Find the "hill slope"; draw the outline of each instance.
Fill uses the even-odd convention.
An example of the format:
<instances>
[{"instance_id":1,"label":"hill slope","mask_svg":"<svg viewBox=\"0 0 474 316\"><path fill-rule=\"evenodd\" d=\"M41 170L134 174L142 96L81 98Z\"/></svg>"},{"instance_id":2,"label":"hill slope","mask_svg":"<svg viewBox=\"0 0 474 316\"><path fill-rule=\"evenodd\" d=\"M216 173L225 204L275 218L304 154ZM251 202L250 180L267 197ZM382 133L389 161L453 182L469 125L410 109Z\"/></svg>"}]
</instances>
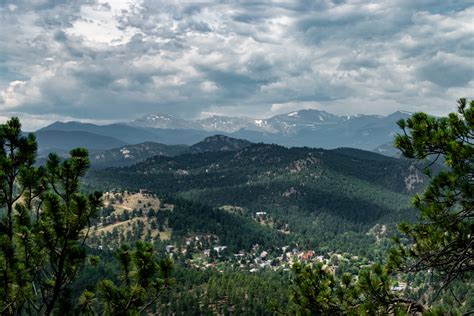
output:
<instances>
[{"instance_id":1,"label":"hill slope","mask_svg":"<svg viewBox=\"0 0 474 316\"><path fill-rule=\"evenodd\" d=\"M56 122L39 130L40 131L54 130L57 131L79 131L92 133L104 136L113 137L118 139L125 143L132 144L141 143L147 141L152 141L156 136L152 133L146 130L147 129L133 127L123 124L95 125L95 124L76 122Z\"/></svg>"},{"instance_id":2,"label":"hill slope","mask_svg":"<svg viewBox=\"0 0 474 316\"><path fill-rule=\"evenodd\" d=\"M152 142L146 142L134 145L128 145L117 148L100 151L91 151L91 162L94 168L101 168L127 166L141 162L153 156L175 156L186 153L197 153L223 151L233 151L241 149L251 145L252 143L245 140L237 139L221 135L214 135L206 138L202 141L195 144L189 147L186 145L169 145Z\"/></svg>"},{"instance_id":3,"label":"hill slope","mask_svg":"<svg viewBox=\"0 0 474 316\"><path fill-rule=\"evenodd\" d=\"M209 137L205 138L204 140L193 145L189 148L188 152L193 153L213 152L224 151L234 151L242 149L251 145L252 143L248 141L240 139L232 138L227 136L221 135L216 135Z\"/></svg>"},{"instance_id":4,"label":"hill slope","mask_svg":"<svg viewBox=\"0 0 474 316\"><path fill-rule=\"evenodd\" d=\"M39 150L39 157L43 156L51 152L56 152L60 154L66 153L72 149L78 147L85 147L91 150L101 150L108 149L125 145L126 143L118 139L89 132L79 131L68 131L46 130L40 130L35 133L37 138Z\"/></svg>"},{"instance_id":5,"label":"hill slope","mask_svg":"<svg viewBox=\"0 0 474 316\"><path fill-rule=\"evenodd\" d=\"M188 150L188 146L184 145L169 145L151 142L139 143L141 144L121 146L122 147L101 151L96 151L91 153L91 162L93 167L114 167L131 165L145 160L148 158L155 156L175 156L185 152Z\"/></svg>"},{"instance_id":6,"label":"hill slope","mask_svg":"<svg viewBox=\"0 0 474 316\"><path fill-rule=\"evenodd\" d=\"M294 241L314 246L348 250L356 248L362 251L368 242L367 232L375 225L380 223L390 225L403 219L410 219L409 195L418 190L424 185L423 175L408 161L390 158L372 153L346 150L331 151L307 148L287 148L275 145L254 144L237 151L223 151L181 155L174 157L157 156L130 167L92 172L86 181L91 185L98 185L102 187L131 189L146 188L166 194L175 194L179 197L217 207L228 205L242 208L242 216L253 219L259 211L267 215L266 223L276 230L283 231Z\"/></svg>"}]
</instances>

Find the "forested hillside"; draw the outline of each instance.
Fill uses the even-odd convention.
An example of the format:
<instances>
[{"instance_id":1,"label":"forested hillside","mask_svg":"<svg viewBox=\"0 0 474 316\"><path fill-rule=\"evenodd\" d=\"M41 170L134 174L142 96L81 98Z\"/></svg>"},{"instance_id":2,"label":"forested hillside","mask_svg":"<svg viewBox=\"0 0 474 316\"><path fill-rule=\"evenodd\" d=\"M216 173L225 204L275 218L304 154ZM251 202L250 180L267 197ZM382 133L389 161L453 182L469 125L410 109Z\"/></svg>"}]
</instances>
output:
<instances>
[{"instance_id":1,"label":"forested hillside","mask_svg":"<svg viewBox=\"0 0 474 316\"><path fill-rule=\"evenodd\" d=\"M284 233L286 239L318 249L342 250L357 253L367 251L367 244L372 242L372 238L366 234L375 224L386 224L393 233L393 224L404 218L413 218L409 203L409 195L424 187L424 176L413 163L407 160L394 159L363 151L343 149L333 151L305 148L287 148L275 145L255 144L236 151L185 154L174 157L156 156L134 166L122 168L114 168L91 172L85 181L89 185L103 188L136 190L145 188L161 195L172 196L215 208L227 205L243 208L240 217L253 218L257 212L264 212L271 220L273 229ZM193 221L201 222L199 211L182 217L175 225L189 221L191 230ZM211 217L225 216L221 210Z\"/></svg>"},{"instance_id":2,"label":"forested hillside","mask_svg":"<svg viewBox=\"0 0 474 316\"><path fill-rule=\"evenodd\" d=\"M192 310L208 313L231 311L265 314L272 314L272 308L287 310L284 299L290 295L290 291L281 286L289 276L288 271L296 262L323 262L327 270L339 277L348 272L355 273L364 267L384 262L391 236L397 235L396 224L404 220L415 221L416 217L410 202L410 196L423 190L429 181L419 168L427 165L409 160L391 158L370 152L348 148L329 150L309 148L290 148L266 144L251 144L236 150L220 150L222 143L219 138L209 140L206 145L212 151L182 154L172 157L155 156L132 166L91 171L84 181L90 189L96 186L113 191L120 201L123 190L152 192L160 197L162 205L173 205L172 210L150 210L149 206L155 204L141 197L143 205L125 215L111 211L116 221L131 226L131 232L108 228L118 224L104 216L106 234L97 235L93 240L102 245L115 245L117 241L131 243L142 239L153 241L164 255L171 254L181 270L177 275L179 285L161 300L160 311L187 313ZM423 274L411 282L416 289L418 297L424 297L423 291L427 276ZM407 279L401 279L391 287L406 289ZM464 298L468 288L456 287L456 294ZM436 173L439 168L435 163L432 168ZM232 290L238 285L240 290Z\"/></svg>"}]
</instances>

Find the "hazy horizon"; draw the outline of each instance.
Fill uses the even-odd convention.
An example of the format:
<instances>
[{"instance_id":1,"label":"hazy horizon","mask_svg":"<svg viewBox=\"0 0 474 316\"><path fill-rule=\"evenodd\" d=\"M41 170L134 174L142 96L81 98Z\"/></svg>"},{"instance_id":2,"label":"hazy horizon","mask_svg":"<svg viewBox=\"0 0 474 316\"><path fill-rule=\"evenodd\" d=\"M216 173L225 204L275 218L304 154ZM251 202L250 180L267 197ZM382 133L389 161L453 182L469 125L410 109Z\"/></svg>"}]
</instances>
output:
<instances>
[{"instance_id":1,"label":"hazy horizon","mask_svg":"<svg viewBox=\"0 0 474 316\"><path fill-rule=\"evenodd\" d=\"M347 116L334 114L323 110L302 108L303 109L295 110L290 112L286 112L278 113L268 117L255 117L240 115L231 116L219 115L218 114L193 118L188 118L188 119L162 112L152 113L147 114L137 117L132 117L127 120L104 120L82 119L66 118L53 121L39 125L36 128L27 130L27 131L31 132L48 126L52 124L57 122L66 123L78 122L79 123L87 123L97 125L119 124L122 123L126 124L131 122L137 119L149 116L153 116L168 115L191 122L195 121L204 120L208 118L215 117L231 117L247 119L252 120L264 120L269 119L275 116L284 115L293 113L305 110L312 110L321 111L338 116L343 117L356 117L364 115L369 116L379 116L384 117L389 116L397 112L408 113L412 113L412 112L400 110L384 115L375 114L367 113L366 114L360 113L352 115Z\"/></svg>"}]
</instances>

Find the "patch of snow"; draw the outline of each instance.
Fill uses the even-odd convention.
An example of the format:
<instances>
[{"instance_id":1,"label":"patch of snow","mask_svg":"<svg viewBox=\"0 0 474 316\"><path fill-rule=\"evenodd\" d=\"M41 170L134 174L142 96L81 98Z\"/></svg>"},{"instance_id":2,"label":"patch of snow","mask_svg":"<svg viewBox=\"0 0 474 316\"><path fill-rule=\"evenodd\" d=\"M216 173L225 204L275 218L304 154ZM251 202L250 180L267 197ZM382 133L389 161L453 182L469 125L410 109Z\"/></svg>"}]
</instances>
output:
<instances>
[{"instance_id":1,"label":"patch of snow","mask_svg":"<svg viewBox=\"0 0 474 316\"><path fill-rule=\"evenodd\" d=\"M260 127L264 125L263 120L255 120L254 122L256 123L254 124Z\"/></svg>"},{"instance_id":2,"label":"patch of snow","mask_svg":"<svg viewBox=\"0 0 474 316\"><path fill-rule=\"evenodd\" d=\"M170 119L169 117L159 116L156 115L152 117L153 122L154 121L159 119L162 120L169 121Z\"/></svg>"},{"instance_id":3,"label":"patch of snow","mask_svg":"<svg viewBox=\"0 0 474 316\"><path fill-rule=\"evenodd\" d=\"M131 158L130 151L129 149L128 151L128 149L124 147L124 149L123 147L120 151L124 157L126 159Z\"/></svg>"}]
</instances>

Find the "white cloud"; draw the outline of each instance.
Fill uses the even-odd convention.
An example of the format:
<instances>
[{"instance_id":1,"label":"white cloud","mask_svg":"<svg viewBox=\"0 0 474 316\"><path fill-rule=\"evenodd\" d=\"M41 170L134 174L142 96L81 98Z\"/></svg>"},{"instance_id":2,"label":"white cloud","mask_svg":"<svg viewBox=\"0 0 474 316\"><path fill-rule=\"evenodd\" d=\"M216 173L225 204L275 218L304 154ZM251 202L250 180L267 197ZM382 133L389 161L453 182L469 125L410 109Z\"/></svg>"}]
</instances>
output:
<instances>
[{"instance_id":1,"label":"white cloud","mask_svg":"<svg viewBox=\"0 0 474 316\"><path fill-rule=\"evenodd\" d=\"M2 100L5 107L9 108L13 108L18 105L23 103L24 99L24 97L20 91L25 87L26 81L15 80L15 81L10 82L9 86L3 91L1 93Z\"/></svg>"},{"instance_id":2,"label":"white cloud","mask_svg":"<svg viewBox=\"0 0 474 316\"><path fill-rule=\"evenodd\" d=\"M331 2L252 2L232 3L158 2L149 0L85 1L63 2L9 2L0 12L1 31L0 36L0 110L3 117L14 111L31 116L110 120L126 120L148 112L166 112L190 118L205 113L264 117L278 112L303 108L318 108L340 114L372 113L385 114L398 109L413 111L422 110L441 115L452 111L457 97L473 97L473 76L474 25L472 21L474 7L466 4L446 4L436 1L424 1L423 5L408 1L381 1L373 3L363 1Z\"/></svg>"},{"instance_id":3,"label":"white cloud","mask_svg":"<svg viewBox=\"0 0 474 316\"><path fill-rule=\"evenodd\" d=\"M214 82L209 81L205 81L200 84L200 86L202 91L208 93L214 92L219 89L218 88Z\"/></svg>"},{"instance_id":4,"label":"white cloud","mask_svg":"<svg viewBox=\"0 0 474 316\"><path fill-rule=\"evenodd\" d=\"M130 9L132 5L136 4L136 1L128 0L115 0L110 2L100 1L98 4L90 6L82 6L80 12L81 18L75 21L70 28L66 30L66 34L78 36L83 38L86 45L94 46L98 43L114 46L115 45L126 44L138 30L134 28L130 28L126 30L120 29L119 28L116 22L117 15Z\"/></svg>"}]
</instances>

